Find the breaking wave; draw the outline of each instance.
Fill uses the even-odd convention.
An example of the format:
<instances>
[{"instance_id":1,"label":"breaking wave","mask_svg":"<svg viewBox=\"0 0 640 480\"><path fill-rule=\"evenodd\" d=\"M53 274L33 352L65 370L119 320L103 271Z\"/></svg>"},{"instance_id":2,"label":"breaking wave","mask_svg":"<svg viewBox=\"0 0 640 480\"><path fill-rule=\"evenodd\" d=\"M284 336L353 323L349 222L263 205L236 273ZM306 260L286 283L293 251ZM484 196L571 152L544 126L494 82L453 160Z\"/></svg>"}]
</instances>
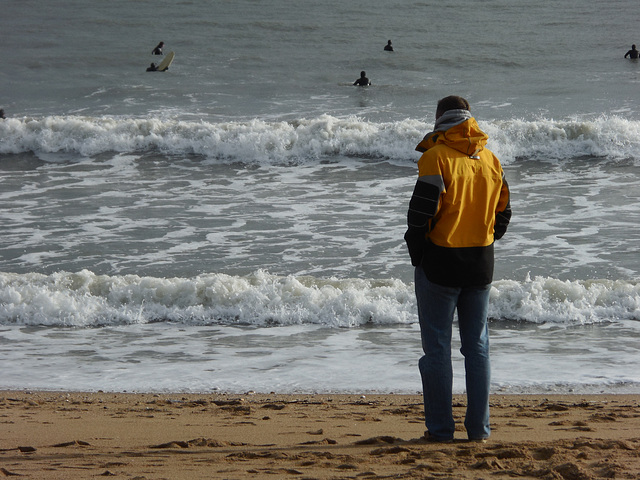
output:
<instances>
[{"instance_id":1,"label":"breaking wave","mask_svg":"<svg viewBox=\"0 0 640 480\"><path fill-rule=\"evenodd\" d=\"M97 275L84 269L78 273L60 272L50 275L0 273L0 326L13 324L82 327L174 322L190 325L253 325L259 327L300 324L312 324L330 327L348 328L366 325L395 325L417 323L413 286L399 280L347 279L277 276L261 271L245 276L210 274L189 278L168 278ZM522 281L502 280L493 282L490 315L496 321L520 321L538 324L577 325L640 319L640 284L619 280L562 281L545 276Z\"/></svg>"},{"instance_id":2,"label":"breaking wave","mask_svg":"<svg viewBox=\"0 0 640 480\"><path fill-rule=\"evenodd\" d=\"M316 118L270 122L257 119L251 121L213 123L151 118L86 117L78 116L51 116L40 118L12 118L0 122L0 154L65 152L83 156L93 156L108 152L129 153L160 152L167 155L200 155L218 160L254 163L295 163L338 155L393 159L410 161L418 159L414 146L433 126L421 120L411 119L385 123L370 122L357 117L339 118L324 114ZM553 161L587 156L614 160L631 159L640 160L640 122L616 117L603 116L590 120L518 119L478 122L490 137L489 146L506 165L521 158Z\"/></svg>"}]
</instances>

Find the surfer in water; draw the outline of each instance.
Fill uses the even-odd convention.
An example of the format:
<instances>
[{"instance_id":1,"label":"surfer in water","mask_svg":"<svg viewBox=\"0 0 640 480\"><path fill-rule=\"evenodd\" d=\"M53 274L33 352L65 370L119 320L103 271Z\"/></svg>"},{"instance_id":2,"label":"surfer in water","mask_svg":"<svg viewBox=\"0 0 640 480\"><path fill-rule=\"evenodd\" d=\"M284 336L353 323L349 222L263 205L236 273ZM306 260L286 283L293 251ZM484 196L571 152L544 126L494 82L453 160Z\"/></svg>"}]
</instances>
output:
<instances>
[{"instance_id":1,"label":"surfer in water","mask_svg":"<svg viewBox=\"0 0 640 480\"><path fill-rule=\"evenodd\" d=\"M386 46L384 48L385 51L394 51L391 40L388 40L388 42Z\"/></svg>"},{"instance_id":2,"label":"surfer in water","mask_svg":"<svg viewBox=\"0 0 640 480\"><path fill-rule=\"evenodd\" d=\"M0 119L4 119L6 118L5 114L4 109L0 109Z\"/></svg>"},{"instance_id":3,"label":"surfer in water","mask_svg":"<svg viewBox=\"0 0 640 480\"><path fill-rule=\"evenodd\" d=\"M352 84L354 85L363 86L367 86L371 85L371 84L370 80L366 77L366 73L365 71L361 71L360 78L359 78Z\"/></svg>"},{"instance_id":4,"label":"surfer in water","mask_svg":"<svg viewBox=\"0 0 640 480\"><path fill-rule=\"evenodd\" d=\"M625 54L624 58L630 57L628 58L632 59L638 59L640 55L640 52L636 49L636 45L634 44L629 51Z\"/></svg>"},{"instance_id":5,"label":"surfer in water","mask_svg":"<svg viewBox=\"0 0 640 480\"><path fill-rule=\"evenodd\" d=\"M148 72L158 71L157 67L155 63L151 63L149 67L145 70Z\"/></svg>"},{"instance_id":6,"label":"surfer in water","mask_svg":"<svg viewBox=\"0 0 640 480\"><path fill-rule=\"evenodd\" d=\"M163 55L163 52L164 42L161 41L152 51L152 54L155 55Z\"/></svg>"}]
</instances>

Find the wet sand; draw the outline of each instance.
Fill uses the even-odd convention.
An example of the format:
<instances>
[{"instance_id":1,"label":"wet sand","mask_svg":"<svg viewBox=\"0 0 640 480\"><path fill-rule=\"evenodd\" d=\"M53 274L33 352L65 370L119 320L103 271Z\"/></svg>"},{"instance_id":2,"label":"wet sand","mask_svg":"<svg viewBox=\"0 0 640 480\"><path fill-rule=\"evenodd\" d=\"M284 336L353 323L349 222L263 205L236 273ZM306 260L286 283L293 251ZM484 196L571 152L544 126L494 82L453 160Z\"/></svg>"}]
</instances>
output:
<instances>
[{"instance_id":1,"label":"wet sand","mask_svg":"<svg viewBox=\"0 0 640 480\"><path fill-rule=\"evenodd\" d=\"M427 443L421 438L425 430L420 395L382 395L174 394L85 393L0 391L0 476L19 476L36 479L84 479L107 477L142 480L163 479L406 479L568 479L640 479L640 395L495 395L491 397L493 435L486 444L467 442L463 425L465 396L455 396L456 440L450 444Z\"/></svg>"}]
</instances>

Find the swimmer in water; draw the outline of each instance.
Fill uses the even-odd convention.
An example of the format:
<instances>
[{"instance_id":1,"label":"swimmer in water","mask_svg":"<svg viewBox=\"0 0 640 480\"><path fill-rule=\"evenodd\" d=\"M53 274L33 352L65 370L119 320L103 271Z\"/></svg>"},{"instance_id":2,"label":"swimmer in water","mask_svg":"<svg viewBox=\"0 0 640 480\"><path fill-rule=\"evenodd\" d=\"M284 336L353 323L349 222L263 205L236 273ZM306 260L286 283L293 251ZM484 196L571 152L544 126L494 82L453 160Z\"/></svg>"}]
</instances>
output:
<instances>
[{"instance_id":1,"label":"swimmer in water","mask_svg":"<svg viewBox=\"0 0 640 480\"><path fill-rule=\"evenodd\" d=\"M371 85L371 84L370 80L366 77L366 73L365 71L361 71L360 78L357 79L353 84L353 85L362 86L367 86Z\"/></svg>"}]
</instances>

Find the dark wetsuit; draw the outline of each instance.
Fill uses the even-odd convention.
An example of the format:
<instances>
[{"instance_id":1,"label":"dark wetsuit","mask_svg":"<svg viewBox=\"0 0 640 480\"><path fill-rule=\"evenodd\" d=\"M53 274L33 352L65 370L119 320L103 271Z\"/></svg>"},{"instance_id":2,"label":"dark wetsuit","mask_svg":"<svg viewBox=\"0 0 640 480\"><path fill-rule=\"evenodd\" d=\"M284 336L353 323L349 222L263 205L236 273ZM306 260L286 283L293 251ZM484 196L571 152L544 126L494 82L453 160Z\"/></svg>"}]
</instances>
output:
<instances>
[{"instance_id":1,"label":"dark wetsuit","mask_svg":"<svg viewBox=\"0 0 640 480\"><path fill-rule=\"evenodd\" d=\"M638 59L639 57L640 51L639 51L635 49L631 49L625 54L624 58L626 58L628 57L632 59Z\"/></svg>"},{"instance_id":2,"label":"dark wetsuit","mask_svg":"<svg viewBox=\"0 0 640 480\"><path fill-rule=\"evenodd\" d=\"M367 77L361 77L355 81L353 85L363 86L367 86L371 84L371 83Z\"/></svg>"}]
</instances>

